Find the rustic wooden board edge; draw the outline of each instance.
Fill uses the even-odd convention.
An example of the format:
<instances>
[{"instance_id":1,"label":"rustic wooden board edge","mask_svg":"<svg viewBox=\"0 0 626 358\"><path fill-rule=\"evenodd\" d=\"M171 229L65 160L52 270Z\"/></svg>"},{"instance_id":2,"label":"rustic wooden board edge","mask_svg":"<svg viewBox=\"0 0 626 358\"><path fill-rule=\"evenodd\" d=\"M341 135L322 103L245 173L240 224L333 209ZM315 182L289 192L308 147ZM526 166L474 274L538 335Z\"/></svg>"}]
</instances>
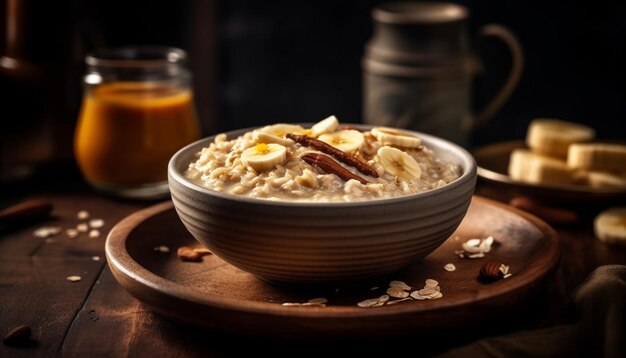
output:
<instances>
[{"instance_id":1,"label":"rustic wooden board edge","mask_svg":"<svg viewBox=\"0 0 626 358\"><path fill-rule=\"evenodd\" d=\"M442 312L463 305L471 305L478 300L484 305L492 306L489 302L497 303L505 293L510 296L512 290L519 297L525 298L530 287L538 286L555 271L559 261L560 249L556 232L546 223L531 215L504 204L475 196L472 201L501 208L519 215L533 224L546 236L546 245L542 264L527 271L517 274L515 278L517 283L513 288L503 286L477 296L468 293L462 300L454 303L440 302L426 302L418 307L411 307L407 305L397 305L378 310L363 310L356 307L334 306L326 307L322 310L315 309L299 310L285 310L282 306L272 303L246 301L244 306L241 300L217 296L209 297L201 291L180 286L149 271L133 260L124 248L124 240L134 227L152 216L172 209L172 202L164 202L135 213L121 222L112 229L106 243L107 258L112 271L117 280L132 294L158 311L158 306L162 304L189 302L206 307L213 307L218 310L235 311L250 314L268 314L279 316L319 318L356 317L384 317L427 312ZM169 312L160 312L167 315Z\"/></svg>"}]
</instances>

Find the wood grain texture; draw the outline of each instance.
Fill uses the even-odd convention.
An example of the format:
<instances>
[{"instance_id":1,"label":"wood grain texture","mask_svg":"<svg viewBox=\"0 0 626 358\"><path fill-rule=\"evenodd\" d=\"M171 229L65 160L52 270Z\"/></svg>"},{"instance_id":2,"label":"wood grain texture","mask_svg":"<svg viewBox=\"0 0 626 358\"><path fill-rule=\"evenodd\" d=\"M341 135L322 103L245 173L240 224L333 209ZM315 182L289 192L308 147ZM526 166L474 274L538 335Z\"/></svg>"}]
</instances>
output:
<instances>
[{"instance_id":1,"label":"wood grain texture","mask_svg":"<svg viewBox=\"0 0 626 358\"><path fill-rule=\"evenodd\" d=\"M56 356L64 340L66 332L90 291L92 286L100 272L104 262L96 262L90 259L70 257L60 258L13 258L3 257L0 267L0 285L2 293L0 295L0 327L4 334L14 325L26 325L32 327L32 344L24 348L17 348L0 345L0 357L31 356L35 353L39 356ZM81 276L82 280L78 282L68 282L66 277L71 275Z\"/></svg>"},{"instance_id":2,"label":"wood grain texture","mask_svg":"<svg viewBox=\"0 0 626 358\"><path fill-rule=\"evenodd\" d=\"M3 336L13 325L22 324L30 326L34 332L28 346L19 348L0 345L0 357L24 356L33 357L49 357L58 356L77 313L85 301L105 264L104 249L104 241L109 229L120 219L145 205L140 203L120 202L77 190L76 192L49 192L27 195L21 200L40 200L52 203L54 208L50 216L42 221L35 221L17 226L5 226L0 228L0 328ZM76 215L81 210L88 210L94 218L101 218L105 222L99 238L91 239L84 233L75 238L70 238L63 232L47 239L35 237L33 231L44 226L58 226L64 229L74 227L80 222ZM82 280L78 282L70 282L65 279L73 275L81 276ZM95 261L91 256L99 256L101 260ZM9 204L20 202L13 199Z\"/></svg>"},{"instance_id":3,"label":"wood grain texture","mask_svg":"<svg viewBox=\"0 0 626 358\"><path fill-rule=\"evenodd\" d=\"M90 296L76 317L62 347L61 354L68 357L111 356L119 357L130 356L158 357L163 356L210 356L209 345L203 344L201 339L196 342L196 335L191 334L183 327L179 327L153 314L147 307L119 287L107 267L96 283ZM163 334L152 334L159 331Z\"/></svg>"},{"instance_id":4,"label":"wood grain texture","mask_svg":"<svg viewBox=\"0 0 626 358\"><path fill-rule=\"evenodd\" d=\"M383 281L363 287L339 287L339 291L314 289L308 290L287 289L268 284L224 262L216 256L208 257L201 263L182 262L174 254L178 246L193 245L194 240L181 224L170 203L161 204L132 215L113 230L107 242L107 254L113 274L128 291L160 314L175 320L226 332L289 337L337 336L360 337L404 334L447 329L453 326L463 326L497 314L522 303L545 288L545 284L557 266L560 252L555 232L540 220L505 206L475 197L466 218L457 231L443 246L425 259ZM400 279L417 288L422 288L426 278L438 279L445 297L440 300L408 302L379 308L363 309L356 306L356 302L384 294L390 279ZM459 259L453 252L461 248L461 243L471 238L483 238L493 234L499 244L487 257L511 266L513 277L490 284L480 283L477 277L484 260ZM329 299L328 307L283 307L283 302L304 302L313 297L325 297ZM442 267L450 261L457 266L456 272L445 272ZM170 247L171 253L155 252L153 248L162 245Z\"/></svg>"},{"instance_id":5,"label":"wood grain texture","mask_svg":"<svg viewBox=\"0 0 626 358\"><path fill-rule=\"evenodd\" d=\"M31 256L48 257L64 257L68 256L89 257L96 255L104 256L104 241L108 232L112 226L130 213L145 205L129 202L117 201L94 195L89 196L73 194L60 195L56 194L38 195L35 199L53 203L54 208L50 216L46 219L17 227L0 227L0 257L27 257ZM91 218L104 219L104 226L99 229L101 236L93 239L88 237L87 233L81 233L77 238L69 238L64 231L69 228L75 228L78 224L87 221L77 219L77 213L82 210L86 210L91 214ZM33 235L34 230L46 226L60 227L63 231L47 240Z\"/></svg>"},{"instance_id":6,"label":"wood grain texture","mask_svg":"<svg viewBox=\"0 0 626 358\"><path fill-rule=\"evenodd\" d=\"M278 356L293 355L320 356L338 353L339 348L344 348L358 356L389 355L390 347L402 347L403 352L429 356L486 337L542 328L570 322L577 317L572 310L572 294L590 272L600 265L613 264L626 264L626 247L607 245L593 238L592 217L584 216L576 225L558 228L562 251L562 259L556 274L547 287L533 298L490 320L484 319L467 329L452 328L439 332L413 334L408 328L403 336L382 338L352 339L339 338L325 342L308 338L286 340L274 337L259 337L202 330L173 323L158 316L123 289L112 276L106 265L98 277L84 276L78 286L69 286L72 290L94 284L82 307L72 292L65 291L69 282L52 280L47 284L32 284L35 276L31 261L45 262L46 271L55 270L53 262L62 262L66 256L80 269L93 263L79 254L92 254L104 241L80 241L60 240L56 243L59 247L38 251L35 258L30 258L31 249L43 244L43 240L32 237L32 230L45 224L41 223L13 230L0 231L0 270L2 279L0 289L0 330L7 331L17 320L34 327L33 337L37 344L24 348L0 347L0 357L99 356L115 356L129 352L139 355L145 350L147 356L244 356L251 346L257 352ZM72 222L77 211L87 208L110 224L115 223L115 218L122 218L148 205L99 197L74 181L65 180L54 183L47 182L37 188L28 187L28 196L9 198L2 196L3 204L10 205L22 199L45 199L53 202L55 220ZM513 193L482 184L477 190L479 194L504 202L509 200ZM585 205L567 207L580 212L585 210ZM43 276L54 277L54 272L41 272ZM36 330L41 321L45 335ZM94 245L92 249L79 249L81 245ZM238 343L234 345L228 343L234 340Z\"/></svg>"}]
</instances>

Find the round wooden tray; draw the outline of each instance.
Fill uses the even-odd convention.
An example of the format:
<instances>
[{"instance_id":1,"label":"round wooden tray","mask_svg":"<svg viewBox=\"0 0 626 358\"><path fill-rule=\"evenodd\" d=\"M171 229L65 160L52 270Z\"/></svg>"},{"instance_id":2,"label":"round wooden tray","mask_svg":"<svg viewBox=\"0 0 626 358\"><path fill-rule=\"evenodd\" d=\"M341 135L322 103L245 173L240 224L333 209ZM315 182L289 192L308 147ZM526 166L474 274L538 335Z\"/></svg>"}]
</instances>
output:
<instances>
[{"instance_id":1,"label":"round wooden tray","mask_svg":"<svg viewBox=\"0 0 626 358\"><path fill-rule=\"evenodd\" d=\"M155 205L129 216L114 227L107 238L106 252L109 265L115 277L125 289L160 315L176 321L225 332L290 337L361 337L415 333L471 324L513 308L543 290L557 267L560 255L560 249L555 231L537 218L502 204L475 196L467 215L459 228L440 248L423 260L383 281L364 287L341 287L336 290L313 289L309 291L273 286L226 263L214 255L204 257L203 263L181 262L175 252L182 245L198 245L179 220L171 202ZM384 294L390 280L401 280L420 290L428 277L439 281L443 298L435 300L402 302L398 304L373 308L359 308L357 302ZM469 238L484 238L491 235L498 241L484 259L461 259L453 253ZM509 264L512 276L486 285L477 279L478 272L487 259ZM327 307L297 306L282 306L286 302L303 302L316 297L328 298ZM163 244L172 250L168 254L153 249ZM448 263L456 264L456 271L448 272L442 268Z\"/></svg>"}]
</instances>

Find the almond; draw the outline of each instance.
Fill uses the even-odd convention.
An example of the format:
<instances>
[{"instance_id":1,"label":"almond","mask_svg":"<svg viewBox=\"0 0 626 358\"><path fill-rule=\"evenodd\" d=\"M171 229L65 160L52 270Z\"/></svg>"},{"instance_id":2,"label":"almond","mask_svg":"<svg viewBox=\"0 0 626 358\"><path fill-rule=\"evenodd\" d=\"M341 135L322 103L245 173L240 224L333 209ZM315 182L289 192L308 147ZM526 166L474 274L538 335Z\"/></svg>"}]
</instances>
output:
<instances>
[{"instance_id":1,"label":"almond","mask_svg":"<svg viewBox=\"0 0 626 358\"><path fill-rule=\"evenodd\" d=\"M479 273L479 277L482 281L487 282L492 282L497 280L502 277L502 273L500 270L501 264L497 262L488 261L481 268Z\"/></svg>"},{"instance_id":2,"label":"almond","mask_svg":"<svg viewBox=\"0 0 626 358\"><path fill-rule=\"evenodd\" d=\"M183 246L178 248L177 252L177 256L183 261L192 262L198 262L202 260L202 255L198 253L191 248L186 246Z\"/></svg>"}]
</instances>

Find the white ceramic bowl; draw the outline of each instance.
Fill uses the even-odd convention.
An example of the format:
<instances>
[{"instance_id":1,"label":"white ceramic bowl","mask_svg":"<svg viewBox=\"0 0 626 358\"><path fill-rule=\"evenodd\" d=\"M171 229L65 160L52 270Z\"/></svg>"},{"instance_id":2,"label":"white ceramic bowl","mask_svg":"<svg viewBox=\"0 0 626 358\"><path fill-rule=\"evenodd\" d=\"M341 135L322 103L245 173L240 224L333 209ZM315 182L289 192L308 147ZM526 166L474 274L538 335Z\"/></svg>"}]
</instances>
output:
<instances>
[{"instance_id":1,"label":"white ceramic bowl","mask_svg":"<svg viewBox=\"0 0 626 358\"><path fill-rule=\"evenodd\" d=\"M461 176L450 184L426 192L386 199L344 203L324 203L280 202L242 197L218 192L202 187L185 178L183 174L196 153L213 141L214 137L202 139L179 150L169 162L168 175L171 196L179 217L193 236L217 255L234 266L273 283L292 285L341 285L362 283L382 278L426 256L442 244L460 224L469 206L476 182L476 162L466 150L448 141L422 133L416 133L441 161L456 163L461 169ZM250 130L245 129L227 133L229 140Z\"/></svg>"}]
</instances>

